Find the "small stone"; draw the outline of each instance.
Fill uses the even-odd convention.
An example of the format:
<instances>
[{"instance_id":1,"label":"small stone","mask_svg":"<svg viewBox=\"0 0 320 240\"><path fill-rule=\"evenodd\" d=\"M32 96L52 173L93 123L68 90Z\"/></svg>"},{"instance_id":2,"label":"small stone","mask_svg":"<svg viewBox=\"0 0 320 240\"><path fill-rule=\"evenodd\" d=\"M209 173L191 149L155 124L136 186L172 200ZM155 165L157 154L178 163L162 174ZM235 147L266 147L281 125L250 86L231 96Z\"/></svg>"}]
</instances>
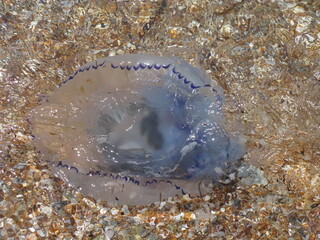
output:
<instances>
[{"instance_id":1,"label":"small stone","mask_svg":"<svg viewBox=\"0 0 320 240\"><path fill-rule=\"evenodd\" d=\"M293 11L295 13L304 13L305 11L303 7L299 6L298 6L294 8Z\"/></svg>"},{"instance_id":2,"label":"small stone","mask_svg":"<svg viewBox=\"0 0 320 240\"><path fill-rule=\"evenodd\" d=\"M211 196L207 195L203 197L204 202L205 201L209 201L210 199L210 197Z\"/></svg>"},{"instance_id":3,"label":"small stone","mask_svg":"<svg viewBox=\"0 0 320 240\"><path fill-rule=\"evenodd\" d=\"M149 223L150 226L155 226L155 223L156 217L152 217L150 222Z\"/></svg>"},{"instance_id":4,"label":"small stone","mask_svg":"<svg viewBox=\"0 0 320 240\"><path fill-rule=\"evenodd\" d=\"M117 215L119 212L119 210L114 208L113 208L110 210L112 215Z\"/></svg>"},{"instance_id":5,"label":"small stone","mask_svg":"<svg viewBox=\"0 0 320 240\"><path fill-rule=\"evenodd\" d=\"M194 219L196 218L195 214L190 212L186 213L185 214L185 219L189 220Z\"/></svg>"},{"instance_id":6,"label":"small stone","mask_svg":"<svg viewBox=\"0 0 320 240\"><path fill-rule=\"evenodd\" d=\"M36 240L37 238L36 234L32 233L33 234L29 234L26 238L28 240Z\"/></svg>"},{"instance_id":7,"label":"small stone","mask_svg":"<svg viewBox=\"0 0 320 240\"><path fill-rule=\"evenodd\" d=\"M188 229L188 225L187 224L183 224L181 228L182 231L184 231Z\"/></svg>"},{"instance_id":8,"label":"small stone","mask_svg":"<svg viewBox=\"0 0 320 240\"><path fill-rule=\"evenodd\" d=\"M109 240L113 238L112 237L114 236L114 231L111 227L107 227L103 230L105 230L105 240Z\"/></svg>"},{"instance_id":9,"label":"small stone","mask_svg":"<svg viewBox=\"0 0 320 240\"><path fill-rule=\"evenodd\" d=\"M121 209L124 214L125 215L129 215L130 213L130 212L127 205L123 205L122 209Z\"/></svg>"},{"instance_id":10,"label":"small stone","mask_svg":"<svg viewBox=\"0 0 320 240\"><path fill-rule=\"evenodd\" d=\"M161 202L159 208L160 211L166 204L166 202Z\"/></svg>"},{"instance_id":11,"label":"small stone","mask_svg":"<svg viewBox=\"0 0 320 240\"><path fill-rule=\"evenodd\" d=\"M43 238L45 237L45 234L43 230L38 230L36 231L39 236Z\"/></svg>"},{"instance_id":12,"label":"small stone","mask_svg":"<svg viewBox=\"0 0 320 240\"><path fill-rule=\"evenodd\" d=\"M106 208L102 208L101 210L100 208L100 213L101 215L105 215L107 213L107 209Z\"/></svg>"},{"instance_id":13,"label":"small stone","mask_svg":"<svg viewBox=\"0 0 320 240\"><path fill-rule=\"evenodd\" d=\"M184 217L184 213L181 213L173 217L173 220L176 221L180 221L182 217L183 218Z\"/></svg>"},{"instance_id":14,"label":"small stone","mask_svg":"<svg viewBox=\"0 0 320 240\"><path fill-rule=\"evenodd\" d=\"M41 212L47 214L47 215L51 215L52 213L52 208L48 206L41 205L40 210Z\"/></svg>"},{"instance_id":15,"label":"small stone","mask_svg":"<svg viewBox=\"0 0 320 240\"><path fill-rule=\"evenodd\" d=\"M190 194L187 194L183 195L182 199L186 201L191 201L192 200L189 195Z\"/></svg>"}]
</instances>

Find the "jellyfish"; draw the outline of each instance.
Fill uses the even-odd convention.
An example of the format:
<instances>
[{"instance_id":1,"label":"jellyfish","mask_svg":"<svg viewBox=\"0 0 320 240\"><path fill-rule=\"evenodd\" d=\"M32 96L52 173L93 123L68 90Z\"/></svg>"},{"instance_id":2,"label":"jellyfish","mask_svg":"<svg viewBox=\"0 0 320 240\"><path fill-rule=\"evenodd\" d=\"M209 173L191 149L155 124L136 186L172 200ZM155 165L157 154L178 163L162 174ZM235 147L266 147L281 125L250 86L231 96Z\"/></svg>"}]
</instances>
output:
<instances>
[{"instance_id":1,"label":"jellyfish","mask_svg":"<svg viewBox=\"0 0 320 240\"><path fill-rule=\"evenodd\" d=\"M209 192L213 183L217 181L230 165L238 161L244 155L244 146L224 130L224 120L222 108L224 97L222 88L212 82L203 72L177 57L163 57L146 54L128 54L97 59L82 66L64 81L59 86L52 94L44 99L30 114L31 126L35 145L41 159L48 162L54 175L62 179L70 186L77 188L83 193L110 203L137 205L147 204L179 195L187 194L197 197Z\"/></svg>"}]
</instances>

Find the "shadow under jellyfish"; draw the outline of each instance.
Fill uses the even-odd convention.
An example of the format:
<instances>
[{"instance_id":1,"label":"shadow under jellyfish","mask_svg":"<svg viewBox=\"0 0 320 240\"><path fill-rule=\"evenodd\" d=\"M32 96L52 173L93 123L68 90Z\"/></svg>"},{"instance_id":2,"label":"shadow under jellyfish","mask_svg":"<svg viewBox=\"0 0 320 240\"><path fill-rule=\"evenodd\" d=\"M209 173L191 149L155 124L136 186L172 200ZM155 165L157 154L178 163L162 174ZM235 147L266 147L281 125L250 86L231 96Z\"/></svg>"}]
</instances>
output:
<instances>
[{"instance_id":1,"label":"shadow under jellyfish","mask_svg":"<svg viewBox=\"0 0 320 240\"><path fill-rule=\"evenodd\" d=\"M54 174L72 186L80 188L83 193L106 201L137 205L150 203L172 196L188 193L193 197L210 192L210 185L220 177L226 167L241 158L244 152L243 145L232 138L223 129L223 116L221 108L224 97L221 87L214 85L200 70L193 67L181 59L174 57L169 58L142 54L132 54L105 58L90 62L81 67L65 81L31 113L32 130L36 147L42 159L48 161Z\"/></svg>"}]
</instances>

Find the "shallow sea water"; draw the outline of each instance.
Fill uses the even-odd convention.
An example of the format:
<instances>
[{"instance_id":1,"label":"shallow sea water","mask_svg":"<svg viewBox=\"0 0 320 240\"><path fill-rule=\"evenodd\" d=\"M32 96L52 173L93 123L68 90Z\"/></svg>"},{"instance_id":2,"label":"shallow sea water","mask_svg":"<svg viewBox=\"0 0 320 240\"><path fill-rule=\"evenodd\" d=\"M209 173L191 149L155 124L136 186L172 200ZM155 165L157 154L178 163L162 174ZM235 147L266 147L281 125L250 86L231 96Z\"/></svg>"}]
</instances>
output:
<instances>
[{"instance_id":1,"label":"shallow sea water","mask_svg":"<svg viewBox=\"0 0 320 240\"><path fill-rule=\"evenodd\" d=\"M319 124L320 120L319 93L320 68L319 63L319 3L315 1L300 2L296 1L242 1L153 1L147 2L143 1L98 1L94 4L84 1L26 1L22 2L6 0L0 3L1 13L0 111L0 155L1 159L0 182L0 238L12 239L16 236L31 239L41 238L72 239L125 239L131 236L153 239L177 238L230 239L319 239L320 167ZM47 164L40 162L30 135L30 124L27 119L30 112L42 97L50 95L60 82L86 62L103 57L127 53L147 53L168 56L174 55L204 69L208 75L224 89L226 102L224 108L228 132L240 132L247 140L247 152L241 170L249 174L240 174L239 181L230 185L218 185L209 195L190 200L187 196L143 207L120 206L114 207L77 193L66 187L63 181L53 177Z\"/></svg>"}]
</instances>

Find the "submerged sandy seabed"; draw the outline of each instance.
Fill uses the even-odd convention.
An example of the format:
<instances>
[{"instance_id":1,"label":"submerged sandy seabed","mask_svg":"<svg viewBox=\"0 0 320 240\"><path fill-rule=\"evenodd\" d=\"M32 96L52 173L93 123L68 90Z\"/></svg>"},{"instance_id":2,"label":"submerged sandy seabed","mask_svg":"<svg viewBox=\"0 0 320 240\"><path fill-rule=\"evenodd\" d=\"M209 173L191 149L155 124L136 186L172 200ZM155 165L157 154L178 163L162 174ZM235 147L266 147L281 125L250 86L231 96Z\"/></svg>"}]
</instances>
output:
<instances>
[{"instance_id":1,"label":"submerged sandy seabed","mask_svg":"<svg viewBox=\"0 0 320 240\"><path fill-rule=\"evenodd\" d=\"M215 1L99 1L95 3L64 1L60 3L53 1L15 1L5 0L0 5L1 19L0 108L0 151L1 157L0 186L0 238L11 239L18 235L22 239L52 238L57 239L137 239L240 239L320 239L320 161L319 130L320 114L319 17L319 4L316 0L299 3L295 1L226 1L222 3ZM59 83L84 63L97 58L127 53L147 53L167 56L176 55L201 68L224 89L226 97L225 113L230 131L242 134L247 141L247 154L244 160L245 166L261 179L252 184L253 179L244 179L236 184L216 186L211 194L192 200L186 196L168 201L140 207L120 206L114 207L74 192L52 175L46 163L39 162L30 134L28 115L37 104L42 95L49 95Z\"/></svg>"}]
</instances>

